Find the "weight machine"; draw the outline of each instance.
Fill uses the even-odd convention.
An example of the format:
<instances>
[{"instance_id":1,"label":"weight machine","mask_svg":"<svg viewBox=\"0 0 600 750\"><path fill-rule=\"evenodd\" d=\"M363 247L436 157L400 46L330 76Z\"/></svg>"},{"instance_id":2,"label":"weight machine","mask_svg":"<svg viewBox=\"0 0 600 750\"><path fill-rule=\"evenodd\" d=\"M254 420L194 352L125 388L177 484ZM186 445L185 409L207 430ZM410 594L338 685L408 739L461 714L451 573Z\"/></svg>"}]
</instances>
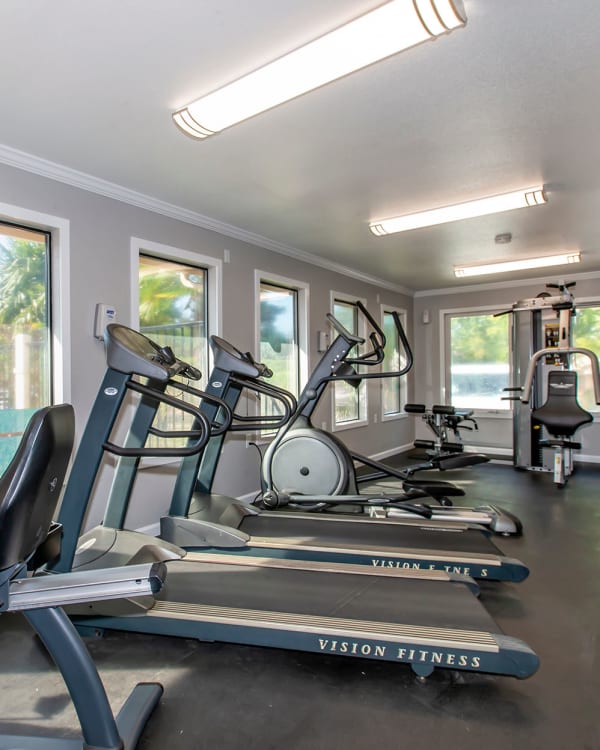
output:
<instances>
[{"instance_id":1,"label":"weight machine","mask_svg":"<svg viewBox=\"0 0 600 750\"><path fill-rule=\"evenodd\" d=\"M571 366L571 357L576 354L586 357L590 363L595 402L600 404L600 374L597 357L592 350L572 346L572 321L576 312L574 298L571 290L575 282L545 285L558 293L543 292L536 297L517 301L510 309L497 315L512 314L513 382L525 383L504 389L514 395L506 397L514 402L513 414L514 466L518 469L553 473L556 485L563 488L573 469L573 450L581 449L581 443L571 440L578 428L592 421L593 417L579 405L577 398L577 373Z\"/></svg>"},{"instance_id":2,"label":"weight machine","mask_svg":"<svg viewBox=\"0 0 600 750\"><path fill-rule=\"evenodd\" d=\"M420 415L435 436L434 440L415 439L413 447L426 451L428 456L435 458L450 454L461 453L465 450L460 430L465 429L470 431L478 429L478 425L473 416L473 410L456 408L450 405L433 405L430 410L423 404L411 403L405 405L404 409L407 413Z\"/></svg>"}]
</instances>

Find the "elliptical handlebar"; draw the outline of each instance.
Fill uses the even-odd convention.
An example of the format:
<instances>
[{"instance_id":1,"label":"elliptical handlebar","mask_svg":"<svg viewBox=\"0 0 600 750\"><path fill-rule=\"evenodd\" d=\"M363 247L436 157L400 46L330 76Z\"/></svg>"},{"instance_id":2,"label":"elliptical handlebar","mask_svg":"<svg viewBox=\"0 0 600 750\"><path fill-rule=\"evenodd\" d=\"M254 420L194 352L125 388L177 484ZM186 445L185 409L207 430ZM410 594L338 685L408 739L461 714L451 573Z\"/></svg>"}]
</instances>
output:
<instances>
[{"instance_id":1,"label":"elliptical handlebar","mask_svg":"<svg viewBox=\"0 0 600 750\"><path fill-rule=\"evenodd\" d=\"M355 304L367 321L372 330L369 335L369 339L371 343L372 350L353 358L346 356L345 363L352 365L364 365L373 366L381 363L385 356L384 350L386 343L386 337L382 330L378 324L361 301L357 300ZM365 343L363 338L360 343Z\"/></svg>"},{"instance_id":2,"label":"elliptical handlebar","mask_svg":"<svg viewBox=\"0 0 600 750\"><path fill-rule=\"evenodd\" d=\"M349 332L337 318L330 313L326 313L326 318L338 333L340 335L350 344L361 344L365 343L365 339Z\"/></svg>"},{"instance_id":3,"label":"elliptical handlebar","mask_svg":"<svg viewBox=\"0 0 600 750\"><path fill-rule=\"evenodd\" d=\"M359 365L374 366L379 364L384 360L385 354L386 339L385 335L380 327L361 301L357 300L355 304L373 329L369 335L372 349L364 354L356 357L343 357L343 363L350 365ZM392 315L397 333L406 358L406 365L398 371L391 371L372 373L349 373L339 377L335 374L326 377L321 380L320 384L333 380L342 380L346 381L403 376L413 367L413 354L398 313L392 310ZM364 343L365 339L350 334L338 320L328 313L327 318L341 335L350 343L359 344Z\"/></svg>"},{"instance_id":4,"label":"elliptical handlebar","mask_svg":"<svg viewBox=\"0 0 600 750\"><path fill-rule=\"evenodd\" d=\"M358 309L366 319L373 330L369 335L372 349L366 353L353 358L346 357L345 362L350 365L357 364L362 364L371 366L379 364L384 360L384 349L386 342L386 338L382 330L361 301L357 300L355 304ZM335 330L351 345L359 345L365 343L365 339L348 331L338 319L332 313L327 313L326 317Z\"/></svg>"}]
</instances>

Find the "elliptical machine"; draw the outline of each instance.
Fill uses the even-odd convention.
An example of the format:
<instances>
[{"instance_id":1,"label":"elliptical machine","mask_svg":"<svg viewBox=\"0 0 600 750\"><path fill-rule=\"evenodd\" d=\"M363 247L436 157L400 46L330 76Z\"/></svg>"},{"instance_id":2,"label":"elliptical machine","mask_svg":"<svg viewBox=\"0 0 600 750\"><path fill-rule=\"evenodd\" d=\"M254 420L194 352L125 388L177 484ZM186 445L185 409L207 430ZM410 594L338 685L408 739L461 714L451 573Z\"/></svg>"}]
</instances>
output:
<instances>
[{"instance_id":1,"label":"elliptical machine","mask_svg":"<svg viewBox=\"0 0 600 750\"><path fill-rule=\"evenodd\" d=\"M386 339L382 330L362 303L358 300L355 305L370 327L371 349L361 355L350 356L354 348L365 343L364 339L351 333L330 313L326 317L338 334L322 357L307 382L298 400L296 411L286 425L282 427L265 452L261 469L262 507L273 510L284 506L305 511L343 510L347 512L366 511L378 517L406 517L410 511L401 507L388 507L382 502L378 506L368 494L359 494L355 462L368 467L375 472L367 475L368 479L388 477L400 480L406 492L407 503L427 496L445 507L424 505L436 520L450 520L481 524L502 535L521 534L522 528L519 519L494 506L481 506L477 508L446 507L452 504L450 497L464 495L464 491L448 482L433 480L415 480L404 470L394 468L349 450L336 436L312 425L311 416L329 383L339 381L358 383L363 380L404 376L413 365L412 352L398 314L393 312L394 322L405 357L406 366L395 372L357 372L355 367L379 365L383 360ZM479 461L471 454L457 454L439 459L438 468L447 469L470 465Z\"/></svg>"}]
</instances>

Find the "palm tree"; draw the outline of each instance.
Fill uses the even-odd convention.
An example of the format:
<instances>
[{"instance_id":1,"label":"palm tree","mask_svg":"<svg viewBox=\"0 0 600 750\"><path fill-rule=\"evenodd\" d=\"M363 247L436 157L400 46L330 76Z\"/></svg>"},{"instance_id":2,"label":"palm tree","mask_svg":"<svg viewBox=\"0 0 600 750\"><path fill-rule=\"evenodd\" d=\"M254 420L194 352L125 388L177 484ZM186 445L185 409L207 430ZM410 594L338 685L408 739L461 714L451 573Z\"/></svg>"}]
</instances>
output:
<instances>
[{"instance_id":1,"label":"palm tree","mask_svg":"<svg viewBox=\"0 0 600 750\"><path fill-rule=\"evenodd\" d=\"M46 263L47 256L45 243L24 239L5 237L0 242L0 324L7 324L19 327L23 326L36 328L45 326L47 322Z\"/></svg>"},{"instance_id":2,"label":"palm tree","mask_svg":"<svg viewBox=\"0 0 600 750\"><path fill-rule=\"evenodd\" d=\"M204 285L189 277L194 275L178 269L155 269L149 265L145 267L141 264L143 271L140 275L139 288L139 312L141 328L171 324L175 322L184 323L195 323L204 319Z\"/></svg>"}]
</instances>

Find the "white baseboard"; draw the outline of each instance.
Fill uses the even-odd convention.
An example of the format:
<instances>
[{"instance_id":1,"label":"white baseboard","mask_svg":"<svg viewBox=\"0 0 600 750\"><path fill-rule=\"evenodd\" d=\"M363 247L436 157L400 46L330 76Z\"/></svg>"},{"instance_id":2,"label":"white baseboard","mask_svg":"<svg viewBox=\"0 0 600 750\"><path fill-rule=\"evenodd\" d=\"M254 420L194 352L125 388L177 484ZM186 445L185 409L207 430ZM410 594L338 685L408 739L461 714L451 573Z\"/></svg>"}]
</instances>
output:
<instances>
[{"instance_id":1,"label":"white baseboard","mask_svg":"<svg viewBox=\"0 0 600 750\"><path fill-rule=\"evenodd\" d=\"M469 445L464 447L465 452L492 454L499 456L503 456L512 457L514 451L510 448L505 448L493 446Z\"/></svg>"},{"instance_id":2,"label":"white baseboard","mask_svg":"<svg viewBox=\"0 0 600 750\"><path fill-rule=\"evenodd\" d=\"M600 464L600 456L594 455L578 454L574 454L574 463L583 463Z\"/></svg>"},{"instance_id":3,"label":"white baseboard","mask_svg":"<svg viewBox=\"0 0 600 750\"><path fill-rule=\"evenodd\" d=\"M368 456L370 458L375 461L380 461L384 459L398 454L403 453L414 448L412 441L411 443L400 446Z\"/></svg>"}]
</instances>

